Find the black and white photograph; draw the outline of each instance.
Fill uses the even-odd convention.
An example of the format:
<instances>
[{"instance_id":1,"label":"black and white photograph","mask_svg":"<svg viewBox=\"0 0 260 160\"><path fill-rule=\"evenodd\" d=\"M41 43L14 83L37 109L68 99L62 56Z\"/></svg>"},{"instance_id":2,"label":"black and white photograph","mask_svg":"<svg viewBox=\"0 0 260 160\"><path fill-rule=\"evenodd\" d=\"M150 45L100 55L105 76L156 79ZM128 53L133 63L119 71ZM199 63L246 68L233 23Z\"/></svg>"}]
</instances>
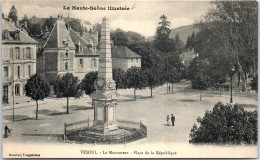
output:
<instances>
[{"instance_id":1,"label":"black and white photograph","mask_svg":"<svg viewBox=\"0 0 260 160\"><path fill-rule=\"evenodd\" d=\"M2 60L2 158L21 158L25 159L52 158L258 158L258 1L216 1L196 1L160 0L155 1L113 0L96 1L88 0L2 0L2 46L1 50Z\"/></svg>"}]
</instances>

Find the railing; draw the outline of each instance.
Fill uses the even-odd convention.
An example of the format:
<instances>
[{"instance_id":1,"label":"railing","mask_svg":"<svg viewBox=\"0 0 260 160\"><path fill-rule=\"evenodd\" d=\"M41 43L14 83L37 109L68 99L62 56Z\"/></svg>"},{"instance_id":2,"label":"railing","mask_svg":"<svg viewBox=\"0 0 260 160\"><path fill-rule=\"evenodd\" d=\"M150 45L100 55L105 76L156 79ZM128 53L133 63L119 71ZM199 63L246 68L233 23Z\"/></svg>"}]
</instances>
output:
<instances>
[{"instance_id":1,"label":"railing","mask_svg":"<svg viewBox=\"0 0 260 160\"><path fill-rule=\"evenodd\" d=\"M140 129L140 125L141 121L140 123L136 122L129 121L123 120L117 120L117 122L118 126L126 128L131 128Z\"/></svg>"},{"instance_id":2,"label":"railing","mask_svg":"<svg viewBox=\"0 0 260 160\"><path fill-rule=\"evenodd\" d=\"M77 130L81 130L88 129L93 125L93 121L88 119L86 120L80 121L72 123L64 123L64 140L67 140L67 136L68 132L76 131Z\"/></svg>"},{"instance_id":3,"label":"railing","mask_svg":"<svg viewBox=\"0 0 260 160\"><path fill-rule=\"evenodd\" d=\"M141 122L140 123L140 131L141 131L143 135L147 137L147 126L145 125Z\"/></svg>"}]
</instances>

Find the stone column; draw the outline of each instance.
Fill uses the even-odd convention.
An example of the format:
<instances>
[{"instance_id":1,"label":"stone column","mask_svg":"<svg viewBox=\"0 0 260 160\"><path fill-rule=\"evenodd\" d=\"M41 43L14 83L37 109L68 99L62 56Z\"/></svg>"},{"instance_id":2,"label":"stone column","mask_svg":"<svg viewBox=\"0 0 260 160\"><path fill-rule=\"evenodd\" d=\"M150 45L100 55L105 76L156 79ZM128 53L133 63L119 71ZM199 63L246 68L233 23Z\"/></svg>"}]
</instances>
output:
<instances>
[{"instance_id":1,"label":"stone column","mask_svg":"<svg viewBox=\"0 0 260 160\"><path fill-rule=\"evenodd\" d=\"M90 97L95 100L94 119L94 123L92 128L95 130L98 130L103 132L104 135L109 134L113 131L118 129L118 127L116 123L115 115L115 106L117 99L118 95L115 88L115 82L112 77L112 67L111 48L110 35L109 22L108 18L104 17L102 20L101 36L100 45L99 67L98 70L98 78L95 83L95 85L96 91L91 94Z\"/></svg>"}]
</instances>

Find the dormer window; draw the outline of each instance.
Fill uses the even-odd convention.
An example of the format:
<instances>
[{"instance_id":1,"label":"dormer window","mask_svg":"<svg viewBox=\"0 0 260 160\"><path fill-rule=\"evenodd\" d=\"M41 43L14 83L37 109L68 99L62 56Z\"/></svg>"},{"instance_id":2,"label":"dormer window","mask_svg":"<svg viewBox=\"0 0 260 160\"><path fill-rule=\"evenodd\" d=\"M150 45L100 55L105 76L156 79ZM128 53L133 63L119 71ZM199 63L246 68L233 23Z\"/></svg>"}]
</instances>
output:
<instances>
[{"instance_id":1,"label":"dormer window","mask_svg":"<svg viewBox=\"0 0 260 160\"><path fill-rule=\"evenodd\" d=\"M65 53L65 57L69 57L69 54L67 50Z\"/></svg>"},{"instance_id":2,"label":"dormer window","mask_svg":"<svg viewBox=\"0 0 260 160\"><path fill-rule=\"evenodd\" d=\"M15 34L14 39L16 40L20 40L20 31L18 30L14 32L16 33Z\"/></svg>"},{"instance_id":3,"label":"dormer window","mask_svg":"<svg viewBox=\"0 0 260 160\"><path fill-rule=\"evenodd\" d=\"M2 39L5 40L9 40L9 34L8 30L6 30L3 32L3 35Z\"/></svg>"},{"instance_id":4,"label":"dormer window","mask_svg":"<svg viewBox=\"0 0 260 160\"><path fill-rule=\"evenodd\" d=\"M64 47L68 47L68 40L67 39L63 39L63 44L66 46Z\"/></svg>"},{"instance_id":5,"label":"dormer window","mask_svg":"<svg viewBox=\"0 0 260 160\"><path fill-rule=\"evenodd\" d=\"M80 52L83 52L83 47L81 45L80 50Z\"/></svg>"}]
</instances>

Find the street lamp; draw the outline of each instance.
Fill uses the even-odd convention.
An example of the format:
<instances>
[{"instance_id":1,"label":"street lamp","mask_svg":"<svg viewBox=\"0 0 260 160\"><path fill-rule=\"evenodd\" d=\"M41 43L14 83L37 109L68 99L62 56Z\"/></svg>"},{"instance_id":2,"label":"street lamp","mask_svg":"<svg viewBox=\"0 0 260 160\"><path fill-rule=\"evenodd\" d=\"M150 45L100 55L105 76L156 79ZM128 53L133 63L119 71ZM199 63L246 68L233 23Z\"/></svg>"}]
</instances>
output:
<instances>
[{"instance_id":1,"label":"street lamp","mask_svg":"<svg viewBox=\"0 0 260 160\"><path fill-rule=\"evenodd\" d=\"M13 108L12 109L13 113L12 117L13 123L15 120L15 116L13 115L15 115L14 111L15 113L14 108L15 102L14 101L14 97L15 93L14 95L15 89L15 82L14 78L15 74L15 68L14 70L15 65L13 64L15 64L14 59L12 60L7 60L6 62L10 64L12 64L12 82L9 82L9 83L10 87L12 84L12 93L11 91L12 95L12 104ZM8 80L9 81L9 77Z\"/></svg>"},{"instance_id":2,"label":"street lamp","mask_svg":"<svg viewBox=\"0 0 260 160\"><path fill-rule=\"evenodd\" d=\"M235 69L234 65L231 70L231 92L230 103L232 104L233 103L232 94L232 80L233 74L235 70Z\"/></svg>"}]
</instances>

